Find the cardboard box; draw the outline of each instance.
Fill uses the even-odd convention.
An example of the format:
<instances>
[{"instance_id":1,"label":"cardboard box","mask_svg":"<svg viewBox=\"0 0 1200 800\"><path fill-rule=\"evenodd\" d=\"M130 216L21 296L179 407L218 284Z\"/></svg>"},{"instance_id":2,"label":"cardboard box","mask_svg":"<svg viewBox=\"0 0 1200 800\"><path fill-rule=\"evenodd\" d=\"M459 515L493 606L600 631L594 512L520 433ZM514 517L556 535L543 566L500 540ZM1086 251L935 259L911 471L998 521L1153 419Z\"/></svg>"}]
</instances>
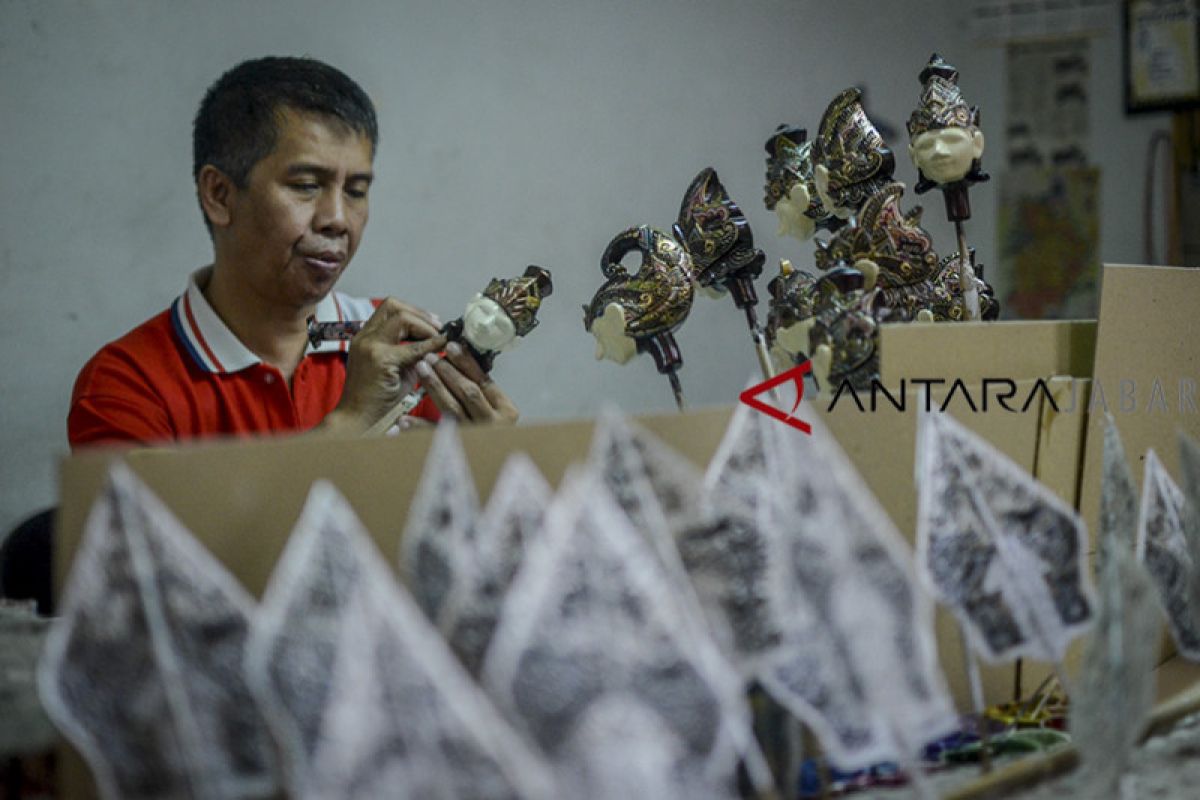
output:
<instances>
[{"instance_id":1,"label":"cardboard box","mask_svg":"<svg viewBox=\"0 0 1200 800\"><path fill-rule=\"evenodd\" d=\"M992 442L1069 502L1088 499L1088 483L1080 483L1082 457L1095 455L1085 402L1063 412L1064 397L1087 395L1093 354L1102 377L1113 369L1104 360L1137 358L1138 346L1125 338L1140 329L1152 340L1178 328L1171 320L1189 315L1192 371L1195 363L1195 313L1181 297L1194 284L1170 274L1162 287L1155 269L1141 268L1136 295L1146 301L1164 291L1175 295L1150 318L1140 314L1136 325L1121 318L1132 306L1104 300L1100 328L1089 322L1030 322L887 325L881 330L882 382L896 396L901 379L907 381L903 411L877 404L876 412L862 411L844 396L830 412L830 397L819 398L817 409L903 534L912 542L916 515L913 468L917 410L924 406L923 386L913 389L913 379L946 381L929 392L929 401L940 407L956 378L976 401L986 392L985 379L1013 380L1018 405L1042 382L1046 389L1022 410L971 410L960 395L947 408L956 418ZM110 460L121 456L254 595L260 595L314 479L330 479L346 496L384 553L396 558L407 512L433 434L418 430L392 439L350 440L303 438L205 444L169 449L86 453L63 463L55 583L60 587ZM589 420L502 428L465 428L463 440L481 497L487 496L507 455L524 450L553 483L588 450L593 426ZM732 409L719 408L640 418L640 422L697 465L706 465L723 434ZM941 661L959 708L970 708L957 625L947 610L939 609L936 623ZM1032 665L1020 674L1012 664L984 668L985 697L989 703L1011 699L1019 675L1027 693L1046 668ZM1130 292L1127 268L1108 268L1105 281L1116 293ZM1136 432L1125 443L1131 453L1146 437ZM1164 368L1147 357L1138 368Z\"/></svg>"},{"instance_id":2,"label":"cardboard box","mask_svg":"<svg viewBox=\"0 0 1200 800\"><path fill-rule=\"evenodd\" d=\"M1114 417L1137 483L1140 488L1146 449L1154 448L1168 471L1178 480L1178 431L1200 439L1200 269L1114 265L1104 267L1093 379L1088 398L1087 436L1082 475L1080 508L1091 530L1095 530L1099 514L1105 409Z\"/></svg>"},{"instance_id":3,"label":"cardboard box","mask_svg":"<svg viewBox=\"0 0 1200 800\"><path fill-rule=\"evenodd\" d=\"M344 440L299 437L247 442L201 444L171 449L142 449L119 454L176 515L253 594L260 595L300 511L309 487L316 478L330 479L346 496L384 553L398 558L399 541L433 432L415 431L396 438ZM888 377L952 381L961 375L972 396L980 398L982 378L995 376L979 353L1010 351L1004 366L1017 387L1018 403L1033 395L1034 401L1025 410L973 412L959 395L947 409L1031 472L1035 471L1042 397L1034 391L1036 380L1071 362L1083 329L1072 323L1002 323L990 324L884 326L882 342ZM917 412L925 403L922 387L906 391L903 412L884 402L872 413L864 396L864 411L844 396L827 412L829 397L816 407L909 542L913 542L916 512L913 466ZM558 482L569 463L585 457L594 425L589 420L502 428L463 428L463 442L482 498L487 496L505 458L514 451L527 452L551 482ZM64 462L56 579L61 586L92 502L102 486L107 465L117 452L83 453ZM642 418L641 423L699 466L706 465L723 435L732 409L720 408ZM961 647L952 617L939 610L943 663L959 706L968 707ZM1009 700L1015 679L1010 664L984 670L988 701ZM930 393L929 401L938 408L950 390L941 385Z\"/></svg>"},{"instance_id":4,"label":"cardboard box","mask_svg":"<svg viewBox=\"0 0 1200 800\"><path fill-rule=\"evenodd\" d=\"M1187 268L1109 265L1104 269L1093 381L1087 399L1086 444L1081 472L1080 509L1091 531L1096 532L1100 508L1105 410L1114 417L1133 475L1140 492L1147 449L1154 449L1176 482L1180 481L1178 439L1179 432L1200 440L1200 270ZM1163 633L1162 658L1167 660L1177 651L1168 631Z\"/></svg>"}]
</instances>

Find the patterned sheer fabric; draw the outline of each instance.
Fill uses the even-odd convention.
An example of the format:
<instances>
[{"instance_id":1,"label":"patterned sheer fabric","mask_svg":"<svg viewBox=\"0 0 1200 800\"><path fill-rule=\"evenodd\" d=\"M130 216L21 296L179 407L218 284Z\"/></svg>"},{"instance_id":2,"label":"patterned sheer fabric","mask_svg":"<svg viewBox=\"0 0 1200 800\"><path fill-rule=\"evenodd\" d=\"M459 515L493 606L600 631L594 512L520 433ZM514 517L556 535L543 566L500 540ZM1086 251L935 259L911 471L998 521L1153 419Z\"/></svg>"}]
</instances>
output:
<instances>
[{"instance_id":1,"label":"patterned sheer fabric","mask_svg":"<svg viewBox=\"0 0 1200 800\"><path fill-rule=\"evenodd\" d=\"M256 798L273 796L278 788L267 730L250 695L242 667L253 600L126 466L117 463L87 522L82 543L67 584L59 621L52 628L39 670L39 691L48 714L88 761L104 798Z\"/></svg>"},{"instance_id":2,"label":"patterned sheer fabric","mask_svg":"<svg viewBox=\"0 0 1200 800\"><path fill-rule=\"evenodd\" d=\"M478 496L457 429L451 420L439 424L423 468L421 479L411 505L401 545L402 574L415 599L431 620L438 624L445 601L463 578L464 560L472 549L479 508Z\"/></svg>"},{"instance_id":3,"label":"patterned sheer fabric","mask_svg":"<svg viewBox=\"0 0 1200 800\"><path fill-rule=\"evenodd\" d=\"M552 497L552 489L527 456L519 453L509 457L502 469L487 505L480 516L467 557L463 558L461 579L455 582L443 606L440 628L456 654L471 673L477 676L499 619L503 601L528 549L540 537L545 511Z\"/></svg>"},{"instance_id":4,"label":"patterned sheer fabric","mask_svg":"<svg viewBox=\"0 0 1200 800\"><path fill-rule=\"evenodd\" d=\"M1135 556L1132 538L1137 516L1137 498L1132 477L1116 427L1109 416L1105 432L1100 543L1097 573L1099 586L1095 627L1086 649L1083 672L1070 702L1070 728L1074 744L1079 748L1082 765L1076 774L1087 790L1084 797L1120 796L1118 783L1140 738L1155 698L1155 668L1158 660L1161 626L1152 580Z\"/></svg>"},{"instance_id":5,"label":"patterned sheer fabric","mask_svg":"<svg viewBox=\"0 0 1200 800\"><path fill-rule=\"evenodd\" d=\"M1084 522L1073 509L991 445L944 413L925 413L919 422L917 451L918 519L918 562L939 600L949 605L966 629L974 649L990 662L1023 657L1060 663L1071 639L1085 631L1092 622L1094 596L1085 562L1087 538Z\"/></svg>"},{"instance_id":6,"label":"patterned sheer fabric","mask_svg":"<svg viewBox=\"0 0 1200 800\"><path fill-rule=\"evenodd\" d=\"M1186 515L1184 494L1167 472L1153 449L1146 453L1141 502L1137 528L1137 551L1139 559L1144 563L1155 585L1159 601L1166 613L1168 625L1180 653L1190 661L1200 660L1200 606L1195 591L1197 567L1185 523Z\"/></svg>"},{"instance_id":7,"label":"patterned sheer fabric","mask_svg":"<svg viewBox=\"0 0 1200 800\"><path fill-rule=\"evenodd\" d=\"M484 683L504 713L526 731L547 755L571 796L602 798L627 788L636 797L670 798L733 797L736 766L749 741L749 727L739 682L693 617L644 536L638 533L597 474L569 474L546 516L546 529L512 586L483 671Z\"/></svg>"},{"instance_id":8,"label":"patterned sheer fabric","mask_svg":"<svg viewBox=\"0 0 1200 800\"><path fill-rule=\"evenodd\" d=\"M256 627L250 669L274 730L287 755L292 793L297 797L326 798L420 797L547 798L555 796L550 772L495 711L480 689L472 682L414 600L398 584L344 498L329 483L315 483L301 519L271 580Z\"/></svg>"}]
</instances>

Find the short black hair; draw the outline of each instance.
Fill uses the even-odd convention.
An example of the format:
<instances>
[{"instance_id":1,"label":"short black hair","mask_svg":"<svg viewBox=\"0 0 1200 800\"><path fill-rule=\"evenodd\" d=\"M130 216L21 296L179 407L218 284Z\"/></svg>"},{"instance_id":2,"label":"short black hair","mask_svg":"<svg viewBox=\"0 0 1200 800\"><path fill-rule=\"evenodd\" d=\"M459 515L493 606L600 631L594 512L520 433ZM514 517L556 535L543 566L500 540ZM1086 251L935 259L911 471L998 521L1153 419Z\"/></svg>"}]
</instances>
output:
<instances>
[{"instance_id":1,"label":"short black hair","mask_svg":"<svg viewBox=\"0 0 1200 800\"><path fill-rule=\"evenodd\" d=\"M280 113L285 109L314 113L339 122L349 130L368 137L374 152L378 139L377 119L373 103L361 87L340 70L313 58L271 56L242 62L225 73L208 88L193 123L193 178L197 181L201 170L207 163L215 166L232 179L237 186L245 187L253 166L273 151L278 131L277 124Z\"/></svg>"}]
</instances>

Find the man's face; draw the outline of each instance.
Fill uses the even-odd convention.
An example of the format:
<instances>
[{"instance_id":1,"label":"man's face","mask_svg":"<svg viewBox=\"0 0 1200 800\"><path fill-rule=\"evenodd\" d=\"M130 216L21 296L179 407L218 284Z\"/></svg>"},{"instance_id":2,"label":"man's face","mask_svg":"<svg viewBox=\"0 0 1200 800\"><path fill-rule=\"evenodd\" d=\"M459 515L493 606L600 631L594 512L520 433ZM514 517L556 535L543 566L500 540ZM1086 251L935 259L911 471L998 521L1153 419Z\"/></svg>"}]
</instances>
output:
<instances>
[{"instance_id":1,"label":"man's face","mask_svg":"<svg viewBox=\"0 0 1200 800\"><path fill-rule=\"evenodd\" d=\"M224 231L225 250L236 267L235 279L266 304L302 308L318 303L333 287L357 249L368 215L368 192L372 177L372 147L369 139L318 115L286 110L279 115L275 150L253 166L245 188L232 190L229 224Z\"/></svg>"}]
</instances>

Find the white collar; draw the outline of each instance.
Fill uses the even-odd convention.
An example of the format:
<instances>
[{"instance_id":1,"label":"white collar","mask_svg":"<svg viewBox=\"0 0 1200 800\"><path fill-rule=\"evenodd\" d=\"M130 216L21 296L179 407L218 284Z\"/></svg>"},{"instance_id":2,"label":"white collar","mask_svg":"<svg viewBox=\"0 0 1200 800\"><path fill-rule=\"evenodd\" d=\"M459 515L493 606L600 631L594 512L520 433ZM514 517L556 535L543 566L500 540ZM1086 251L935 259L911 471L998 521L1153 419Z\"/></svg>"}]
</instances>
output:
<instances>
[{"instance_id":1,"label":"white collar","mask_svg":"<svg viewBox=\"0 0 1200 800\"><path fill-rule=\"evenodd\" d=\"M207 280L212 268L208 266L191 273L186 291L177 298L171 308L171 317L174 328L183 341L189 353L199 366L207 372L222 374L233 373L261 363L261 359L242 343L220 318L204 296L199 284ZM318 322L344 320L343 306L348 304L356 307L365 302L345 297L331 290L317 305L315 315ZM349 343L341 340L336 347L324 347L320 353L346 352ZM306 346L305 357L315 352L310 343Z\"/></svg>"}]
</instances>

